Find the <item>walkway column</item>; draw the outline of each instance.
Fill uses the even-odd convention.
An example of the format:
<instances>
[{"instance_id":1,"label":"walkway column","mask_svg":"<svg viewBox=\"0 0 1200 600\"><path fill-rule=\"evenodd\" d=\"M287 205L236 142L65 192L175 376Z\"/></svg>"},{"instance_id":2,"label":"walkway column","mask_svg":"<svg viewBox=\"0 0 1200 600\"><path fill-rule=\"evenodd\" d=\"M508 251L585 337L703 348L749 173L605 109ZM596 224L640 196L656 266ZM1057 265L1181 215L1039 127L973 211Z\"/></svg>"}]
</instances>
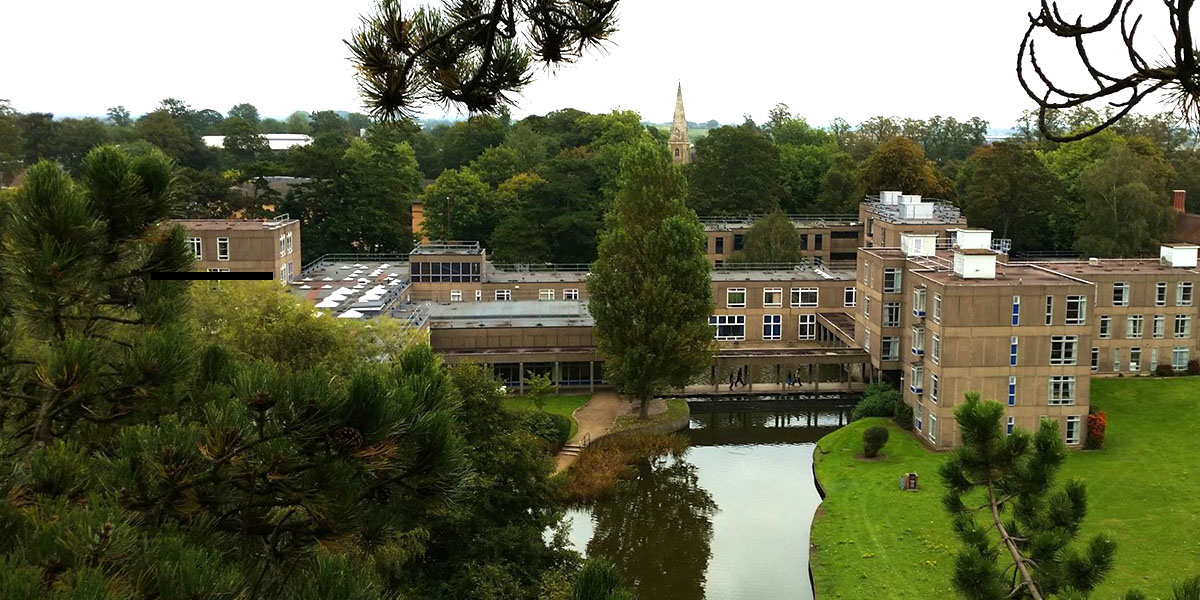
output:
<instances>
[{"instance_id":1,"label":"walkway column","mask_svg":"<svg viewBox=\"0 0 1200 600\"><path fill-rule=\"evenodd\" d=\"M595 388L595 361L589 359L589 391L594 394Z\"/></svg>"},{"instance_id":2,"label":"walkway column","mask_svg":"<svg viewBox=\"0 0 1200 600\"><path fill-rule=\"evenodd\" d=\"M556 360L553 364L551 377L552 377L554 385L560 385L561 379L560 362Z\"/></svg>"},{"instance_id":3,"label":"walkway column","mask_svg":"<svg viewBox=\"0 0 1200 600\"><path fill-rule=\"evenodd\" d=\"M814 385L814 391L819 391L820 387L821 371L821 364L815 364L814 367L815 376L813 381Z\"/></svg>"},{"instance_id":4,"label":"walkway column","mask_svg":"<svg viewBox=\"0 0 1200 600\"><path fill-rule=\"evenodd\" d=\"M523 362L519 362L518 379L518 390L520 393L524 393L525 387L525 371Z\"/></svg>"},{"instance_id":5,"label":"walkway column","mask_svg":"<svg viewBox=\"0 0 1200 600\"><path fill-rule=\"evenodd\" d=\"M776 383L778 384L781 390L784 389L785 383L781 375L781 365L777 363L775 366L776 367L775 372Z\"/></svg>"}]
</instances>

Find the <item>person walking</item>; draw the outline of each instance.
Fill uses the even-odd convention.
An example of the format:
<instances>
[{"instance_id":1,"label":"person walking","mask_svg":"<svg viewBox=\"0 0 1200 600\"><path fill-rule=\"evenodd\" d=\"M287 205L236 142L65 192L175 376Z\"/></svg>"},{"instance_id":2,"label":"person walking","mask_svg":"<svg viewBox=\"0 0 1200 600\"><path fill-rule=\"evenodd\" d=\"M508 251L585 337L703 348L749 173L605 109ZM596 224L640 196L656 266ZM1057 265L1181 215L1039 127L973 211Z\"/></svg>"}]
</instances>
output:
<instances>
[{"instance_id":1,"label":"person walking","mask_svg":"<svg viewBox=\"0 0 1200 600\"><path fill-rule=\"evenodd\" d=\"M739 388L745 385L743 377L743 371L740 366L737 372L736 383Z\"/></svg>"},{"instance_id":2,"label":"person walking","mask_svg":"<svg viewBox=\"0 0 1200 600\"><path fill-rule=\"evenodd\" d=\"M729 390L732 391L734 387L735 381L734 372L731 370L728 377Z\"/></svg>"}]
</instances>

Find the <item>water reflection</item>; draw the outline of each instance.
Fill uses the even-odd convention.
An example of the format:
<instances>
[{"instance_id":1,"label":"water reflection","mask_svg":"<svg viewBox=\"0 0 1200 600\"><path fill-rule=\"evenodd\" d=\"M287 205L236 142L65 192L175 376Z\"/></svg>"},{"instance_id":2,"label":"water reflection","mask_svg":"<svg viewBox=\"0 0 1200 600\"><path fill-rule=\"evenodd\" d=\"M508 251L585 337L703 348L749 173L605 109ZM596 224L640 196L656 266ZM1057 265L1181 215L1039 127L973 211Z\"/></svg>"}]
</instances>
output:
<instances>
[{"instance_id":1,"label":"water reflection","mask_svg":"<svg viewBox=\"0 0 1200 600\"><path fill-rule=\"evenodd\" d=\"M739 600L812 599L808 576L808 544L811 519L820 501L811 472L813 442L846 422L846 407L829 405L820 408L748 409L722 404L693 404L693 420L687 433L693 445L680 459L662 459L638 465L635 477L614 497L585 510L570 511L573 521L570 538L577 549L613 559L642 600Z\"/></svg>"}]
</instances>

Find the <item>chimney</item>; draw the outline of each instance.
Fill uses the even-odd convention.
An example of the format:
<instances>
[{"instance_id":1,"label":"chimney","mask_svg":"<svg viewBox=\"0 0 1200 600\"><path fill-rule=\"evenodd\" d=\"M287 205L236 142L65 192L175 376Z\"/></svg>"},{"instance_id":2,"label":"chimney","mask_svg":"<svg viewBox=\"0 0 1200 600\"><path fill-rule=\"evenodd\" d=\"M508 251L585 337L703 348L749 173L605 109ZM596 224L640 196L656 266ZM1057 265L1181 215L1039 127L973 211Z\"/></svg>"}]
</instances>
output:
<instances>
[{"instance_id":1,"label":"chimney","mask_svg":"<svg viewBox=\"0 0 1200 600\"><path fill-rule=\"evenodd\" d=\"M1173 190L1172 196L1173 208L1178 213L1186 213L1186 198L1187 190Z\"/></svg>"}]
</instances>

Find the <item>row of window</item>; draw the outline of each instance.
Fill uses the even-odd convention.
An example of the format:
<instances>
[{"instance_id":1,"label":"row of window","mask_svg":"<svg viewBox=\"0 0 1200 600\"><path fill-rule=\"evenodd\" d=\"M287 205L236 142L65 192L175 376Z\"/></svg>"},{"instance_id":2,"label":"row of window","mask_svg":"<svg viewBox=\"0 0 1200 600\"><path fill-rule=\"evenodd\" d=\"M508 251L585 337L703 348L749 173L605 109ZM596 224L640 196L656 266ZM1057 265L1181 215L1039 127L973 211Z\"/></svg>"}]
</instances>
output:
<instances>
[{"instance_id":1,"label":"row of window","mask_svg":"<svg viewBox=\"0 0 1200 600\"><path fill-rule=\"evenodd\" d=\"M494 299L497 301L512 301L512 292L508 289L499 289L494 291ZM552 301L556 299L557 290L551 289L539 289L539 300ZM563 300L579 300L579 289L564 289L561 296ZM458 302L463 300L462 290L450 290L450 302ZM482 290L475 290L475 301L481 301L483 293Z\"/></svg>"},{"instance_id":2,"label":"row of window","mask_svg":"<svg viewBox=\"0 0 1200 600\"><path fill-rule=\"evenodd\" d=\"M790 307L817 307L819 303L819 288L790 288ZM726 293L726 308L745 308L747 304L747 293L745 288L727 288ZM783 306L783 288L764 288L762 304L764 308L779 308ZM843 307L856 307L856 287L851 287L844 288Z\"/></svg>"},{"instance_id":3,"label":"row of window","mask_svg":"<svg viewBox=\"0 0 1200 600\"><path fill-rule=\"evenodd\" d=\"M928 415L928 422L925 421L924 407L919 403L915 406L914 415L914 426L918 431L922 431L932 443L937 441L937 417L932 411ZM1076 445L1081 442L1082 422L1082 417L1078 415L1067 415L1066 420L1066 426L1064 432L1064 440L1067 445ZM1006 422L1005 430L1007 435L1011 435L1015 428L1015 416L1008 416Z\"/></svg>"},{"instance_id":4,"label":"row of window","mask_svg":"<svg viewBox=\"0 0 1200 600\"><path fill-rule=\"evenodd\" d=\"M217 255L216 260L221 261L226 261L230 260L230 240L226 237L219 237L217 240ZM198 237L191 237L186 240L195 256L196 261L203 261L202 242L202 238ZM290 248L290 231L287 238L289 240L287 248ZM285 239L281 235L281 240Z\"/></svg>"},{"instance_id":5,"label":"row of window","mask_svg":"<svg viewBox=\"0 0 1200 600\"><path fill-rule=\"evenodd\" d=\"M1131 285L1126 282L1114 282L1112 288L1112 302L1114 306L1129 306L1131 293ZM1176 282L1175 306L1191 306L1193 302L1193 282ZM1167 305L1168 291L1168 282L1157 282L1155 288L1155 306L1163 306Z\"/></svg>"},{"instance_id":6,"label":"row of window","mask_svg":"<svg viewBox=\"0 0 1200 600\"><path fill-rule=\"evenodd\" d=\"M279 236L279 256L282 257L287 255L293 253L293 233L289 231Z\"/></svg>"},{"instance_id":7,"label":"row of window","mask_svg":"<svg viewBox=\"0 0 1200 600\"><path fill-rule=\"evenodd\" d=\"M745 315L711 315L708 322L714 329L714 336L716 340L725 341L740 341L746 339L746 320ZM782 340L782 315L763 315L762 322L762 340ZM798 316L798 340L815 340L817 336L816 314L803 314Z\"/></svg>"},{"instance_id":8,"label":"row of window","mask_svg":"<svg viewBox=\"0 0 1200 600\"><path fill-rule=\"evenodd\" d=\"M1141 339L1144 334L1144 315L1126 315L1125 339ZM1173 334L1175 338L1185 338L1190 336L1190 329L1191 317L1187 315L1175 315L1173 321ZM1110 315L1100 315L1099 320L1099 328L1098 337L1102 339L1109 339L1113 337L1112 319ZM1158 314L1152 316L1152 337L1160 339L1165 337L1165 315Z\"/></svg>"},{"instance_id":9,"label":"row of window","mask_svg":"<svg viewBox=\"0 0 1200 600\"><path fill-rule=\"evenodd\" d=\"M1171 366L1174 371L1185 371L1189 360L1189 349L1185 346L1172 347ZM1130 347L1128 353L1127 370L1131 372L1141 372L1143 351L1141 347ZM1122 348L1113 348L1112 355L1113 372L1120 372L1122 368ZM1157 369L1159 361L1158 348L1150 348L1148 370L1153 371ZM1094 346L1091 350L1091 357L1090 366L1092 371L1098 371L1100 362L1100 349Z\"/></svg>"},{"instance_id":10,"label":"row of window","mask_svg":"<svg viewBox=\"0 0 1200 600\"><path fill-rule=\"evenodd\" d=\"M1076 397L1076 377L1072 375L1055 375L1049 377L1047 389L1047 404L1052 406L1073 405ZM940 379L937 373L928 373L928 389L925 388L925 368L920 365L911 365L909 376L909 390L915 394L928 398L932 403L937 404L940 396ZM1017 406L1017 378L1009 375L1007 390L1007 406ZM918 404L922 399L918 398Z\"/></svg>"},{"instance_id":11,"label":"row of window","mask_svg":"<svg viewBox=\"0 0 1200 600\"><path fill-rule=\"evenodd\" d=\"M453 282L480 282L480 262L428 262L418 261L410 263L412 282L444 283Z\"/></svg>"},{"instance_id":12,"label":"row of window","mask_svg":"<svg viewBox=\"0 0 1200 600\"><path fill-rule=\"evenodd\" d=\"M1063 324L1071 326L1086 325L1087 296L1080 295L1067 295ZM1055 297L1048 295L1045 299L1045 307L1043 325L1050 326L1054 324L1054 311ZM1020 326L1021 310L1021 296L1015 294L1012 298L1011 326Z\"/></svg>"},{"instance_id":13,"label":"row of window","mask_svg":"<svg viewBox=\"0 0 1200 600\"><path fill-rule=\"evenodd\" d=\"M713 254L725 254L725 236L719 236L714 238ZM743 249L744 245L744 234L733 234L733 249L735 252ZM813 250L823 250L823 234L812 234ZM800 250L808 250L810 234L800 234ZM857 238L857 232L850 231L850 237ZM705 252L709 250L707 237L705 243ZM837 235L839 232L834 232L833 237L846 237Z\"/></svg>"}]
</instances>

